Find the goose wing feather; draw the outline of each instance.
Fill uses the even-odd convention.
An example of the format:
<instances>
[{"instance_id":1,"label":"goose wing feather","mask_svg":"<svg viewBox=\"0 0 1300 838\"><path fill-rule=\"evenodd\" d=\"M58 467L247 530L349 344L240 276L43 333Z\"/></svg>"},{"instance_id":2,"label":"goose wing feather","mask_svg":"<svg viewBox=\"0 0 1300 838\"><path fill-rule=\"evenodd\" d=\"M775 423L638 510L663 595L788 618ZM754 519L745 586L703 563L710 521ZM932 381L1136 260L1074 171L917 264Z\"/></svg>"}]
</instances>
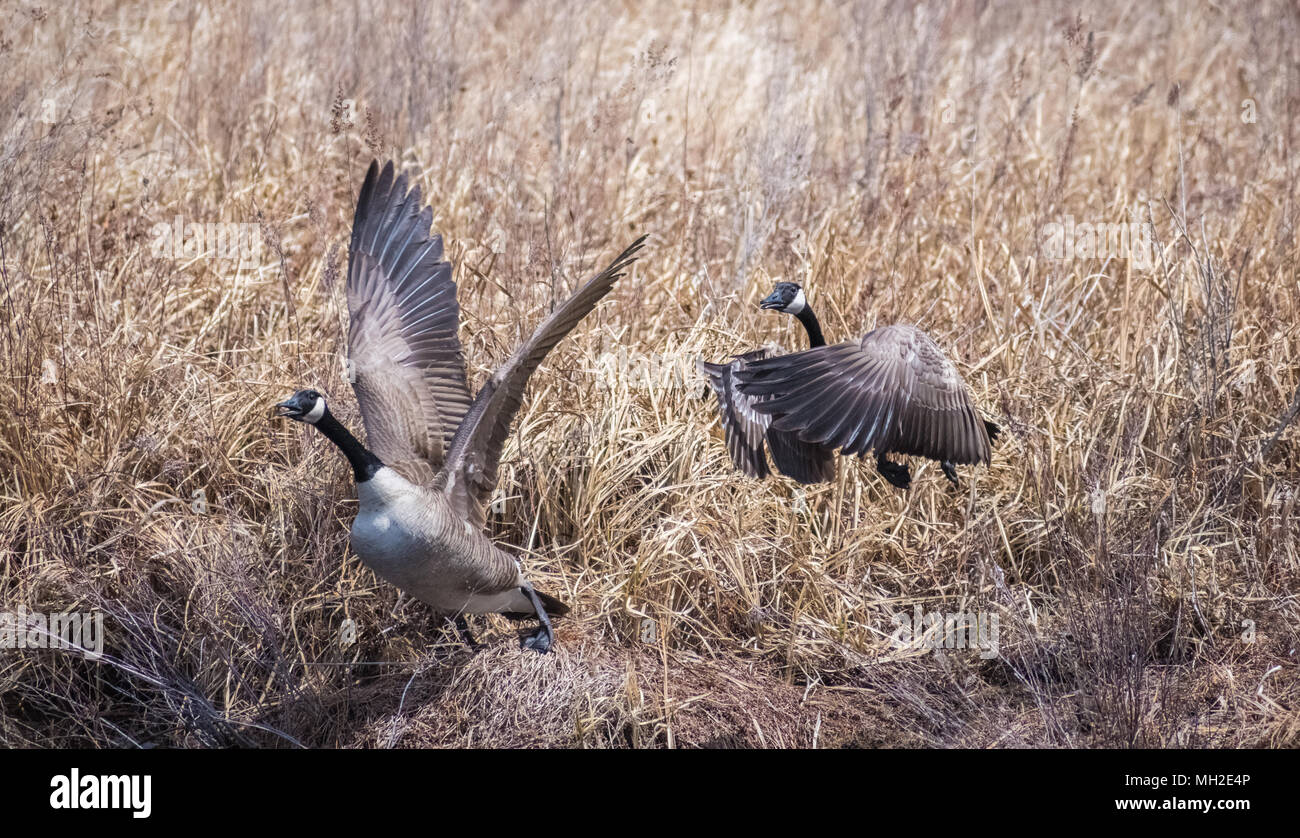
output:
<instances>
[{"instance_id":1,"label":"goose wing feather","mask_svg":"<svg viewBox=\"0 0 1300 838\"><path fill-rule=\"evenodd\" d=\"M772 417L752 410L752 398L742 395L735 387L735 372L744 364L767 357L768 350L758 349L738 356L730 363L719 364L697 361L698 367L705 376L717 398L719 413L728 452L736 468L748 476L761 479L769 475L764 439Z\"/></svg>"},{"instance_id":2,"label":"goose wing feather","mask_svg":"<svg viewBox=\"0 0 1300 838\"><path fill-rule=\"evenodd\" d=\"M974 409L963 379L935 342L920 330L905 324L875 329L860 340L755 361L744 366L736 375L739 392L754 398L753 410L772 416L771 428L796 433L801 440L863 456L870 451L920 456L962 464L991 461L991 448L986 426Z\"/></svg>"},{"instance_id":3,"label":"goose wing feather","mask_svg":"<svg viewBox=\"0 0 1300 838\"><path fill-rule=\"evenodd\" d=\"M803 484L823 482L833 479L835 471L833 450L803 441L794 432L777 430L771 426L771 416L755 410L754 403L759 397L748 396L737 389L736 373L750 363L767 358L771 353L764 348L739 355L729 364L697 362L717 397L720 417L728 451L736 468L748 476L763 479L770 473L766 453L770 452L773 464L779 472Z\"/></svg>"},{"instance_id":4,"label":"goose wing feather","mask_svg":"<svg viewBox=\"0 0 1300 838\"><path fill-rule=\"evenodd\" d=\"M476 526L482 526L485 521L484 508L496 484L499 459L513 419L520 407L526 386L532 374L553 347L610 292L614 283L634 261L646 238L642 236L603 270L562 303L493 374L475 397L463 422L453 438L439 484L449 497L455 510Z\"/></svg>"},{"instance_id":5,"label":"goose wing feather","mask_svg":"<svg viewBox=\"0 0 1300 838\"><path fill-rule=\"evenodd\" d=\"M348 337L350 378L361 410L369 448L385 463L416 484L429 485L443 463L447 449L470 404L464 361L458 337L459 310L450 262L442 261L442 238L431 234L432 208L422 207L419 186L408 189L405 174L395 178L391 161L382 170L372 161L358 199L351 236L346 288L350 318Z\"/></svg>"}]
</instances>

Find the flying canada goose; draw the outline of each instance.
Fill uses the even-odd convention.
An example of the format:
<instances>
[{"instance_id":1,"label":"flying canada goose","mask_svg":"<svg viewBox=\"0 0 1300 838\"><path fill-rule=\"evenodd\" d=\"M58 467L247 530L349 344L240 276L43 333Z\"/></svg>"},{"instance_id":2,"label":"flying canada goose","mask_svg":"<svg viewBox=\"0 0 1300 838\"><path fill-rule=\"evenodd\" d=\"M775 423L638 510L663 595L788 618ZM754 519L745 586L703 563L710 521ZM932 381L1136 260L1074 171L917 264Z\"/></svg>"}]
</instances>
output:
<instances>
[{"instance_id":1,"label":"flying canada goose","mask_svg":"<svg viewBox=\"0 0 1300 838\"><path fill-rule=\"evenodd\" d=\"M910 485L910 466L887 459L889 453L937 459L946 477L957 486L956 464L991 463L991 444L1001 429L995 424L980 417L971 403L965 383L939 347L928 335L912 326L900 324L874 329L859 340L828 346L801 286L781 281L759 307L795 315L808 331L811 349L796 354L742 358L731 365L725 388L715 385L726 424L728 414L739 417L728 426L729 447L739 468L746 468L736 453L761 452L761 434L765 432L779 470L806 483L807 471L787 471L772 442L774 435L793 434L805 464L814 456L830 457L835 450L863 457L874 451L879 472L892 484L906 490ZM823 479L833 478L833 468L825 470Z\"/></svg>"},{"instance_id":2,"label":"flying canada goose","mask_svg":"<svg viewBox=\"0 0 1300 838\"><path fill-rule=\"evenodd\" d=\"M350 530L354 552L380 576L454 621L468 644L475 645L462 615L495 612L516 620L536 616L541 627L522 644L544 654L554 643L550 618L570 610L561 601L535 590L523 575L518 560L496 546L484 531L486 504L495 486L502 448L529 379L546 355L610 290L645 241L643 236L554 310L484 384L471 401L458 334L459 310L450 264L442 260L442 236L430 234L432 207L422 207L418 185L407 191L406 175L395 178L392 161L381 170L372 162L358 197L351 236L347 280L349 370L370 445L362 445L333 415L325 398L313 389L300 390L277 406L285 417L311 424L338 446L351 465L359 496L359 510Z\"/></svg>"}]
</instances>

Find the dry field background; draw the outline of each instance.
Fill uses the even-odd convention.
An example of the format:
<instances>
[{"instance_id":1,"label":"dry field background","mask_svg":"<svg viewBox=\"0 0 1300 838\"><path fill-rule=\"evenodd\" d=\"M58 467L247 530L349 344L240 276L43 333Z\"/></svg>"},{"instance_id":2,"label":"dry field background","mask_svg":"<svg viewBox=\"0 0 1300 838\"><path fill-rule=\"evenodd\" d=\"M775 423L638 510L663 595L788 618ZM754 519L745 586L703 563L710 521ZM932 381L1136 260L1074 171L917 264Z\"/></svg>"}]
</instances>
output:
<instances>
[{"instance_id":1,"label":"dry field background","mask_svg":"<svg viewBox=\"0 0 1300 838\"><path fill-rule=\"evenodd\" d=\"M104 2L0 3L0 319L0 610L103 611L107 645L99 662L52 651L0 649L0 742L12 746L1209 746L1300 745L1297 386L1300 382L1296 175L1300 160L1300 11L1294 3L1139 4L655 3ZM271 404L299 386L319 386L359 432L355 402L343 378L343 265L354 197L369 160L391 156L417 175L457 268L468 362L476 384L573 285L643 232L652 236L640 263L539 371L506 451L500 508L490 525L540 585L575 605L552 656L519 652L512 626L494 617L476 623L487 649L471 655L420 605L380 582L346 550L354 493L344 459L311 430L272 418ZM966 470L956 491L930 463L902 495L865 463L841 461L837 482L801 493L786 479L753 482L733 473L694 364L770 341L802 348L799 324L755 309L777 277L804 282L832 342L896 320L921 324L953 354L982 408L1007 430L989 469ZM997 614L1000 655L892 643L893 615L915 609ZM1140 225L1158 253L1149 266L1124 253L1059 259L1044 233L1072 222ZM157 250L154 229L180 222L248 224L260 249L246 258Z\"/></svg>"}]
</instances>

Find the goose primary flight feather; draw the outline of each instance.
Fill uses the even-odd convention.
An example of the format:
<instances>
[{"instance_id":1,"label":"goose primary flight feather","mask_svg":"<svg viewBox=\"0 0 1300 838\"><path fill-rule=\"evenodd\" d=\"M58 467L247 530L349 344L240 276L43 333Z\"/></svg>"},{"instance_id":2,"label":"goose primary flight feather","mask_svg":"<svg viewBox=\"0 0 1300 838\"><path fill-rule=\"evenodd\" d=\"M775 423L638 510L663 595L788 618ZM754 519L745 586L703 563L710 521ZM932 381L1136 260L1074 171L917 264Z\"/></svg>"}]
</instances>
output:
<instances>
[{"instance_id":1,"label":"goose primary flight feather","mask_svg":"<svg viewBox=\"0 0 1300 838\"><path fill-rule=\"evenodd\" d=\"M352 466L360 507L351 528L351 543L358 557L380 576L454 621L472 645L463 615L498 612L517 620L536 615L541 626L523 645L545 653L554 643L550 618L569 611L562 601L533 589L516 558L498 547L483 529L504 443L529 379L546 355L610 290L635 259L644 235L555 309L471 397L458 333L459 309L451 265L442 259L442 237L430 234L432 211L404 175L395 177L391 161L381 170L376 161L370 166L358 198L351 236L347 279L349 372L367 434L364 446L333 415L325 398L316 390L302 389L277 406L284 417L311 424L337 445Z\"/></svg>"}]
</instances>

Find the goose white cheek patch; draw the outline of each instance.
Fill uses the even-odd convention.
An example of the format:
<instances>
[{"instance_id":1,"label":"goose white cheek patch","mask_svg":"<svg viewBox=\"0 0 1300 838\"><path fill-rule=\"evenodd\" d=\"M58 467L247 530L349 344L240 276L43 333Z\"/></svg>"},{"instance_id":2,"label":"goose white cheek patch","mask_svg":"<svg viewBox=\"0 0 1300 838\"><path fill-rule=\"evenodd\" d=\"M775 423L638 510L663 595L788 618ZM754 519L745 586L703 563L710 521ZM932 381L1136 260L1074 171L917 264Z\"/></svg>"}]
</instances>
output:
<instances>
[{"instance_id":1,"label":"goose white cheek patch","mask_svg":"<svg viewBox=\"0 0 1300 838\"><path fill-rule=\"evenodd\" d=\"M806 306L806 299L802 287L797 293L795 297L790 304L786 306L785 311L790 314L795 315L799 314Z\"/></svg>"},{"instance_id":2,"label":"goose white cheek patch","mask_svg":"<svg viewBox=\"0 0 1300 838\"><path fill-rule=\"evenodd\" d=\"M322 397L318 397L311 411L303 417L304 421L315 424L324 415L325 409L325 401Z\"/></svg>"}]
</instances>

